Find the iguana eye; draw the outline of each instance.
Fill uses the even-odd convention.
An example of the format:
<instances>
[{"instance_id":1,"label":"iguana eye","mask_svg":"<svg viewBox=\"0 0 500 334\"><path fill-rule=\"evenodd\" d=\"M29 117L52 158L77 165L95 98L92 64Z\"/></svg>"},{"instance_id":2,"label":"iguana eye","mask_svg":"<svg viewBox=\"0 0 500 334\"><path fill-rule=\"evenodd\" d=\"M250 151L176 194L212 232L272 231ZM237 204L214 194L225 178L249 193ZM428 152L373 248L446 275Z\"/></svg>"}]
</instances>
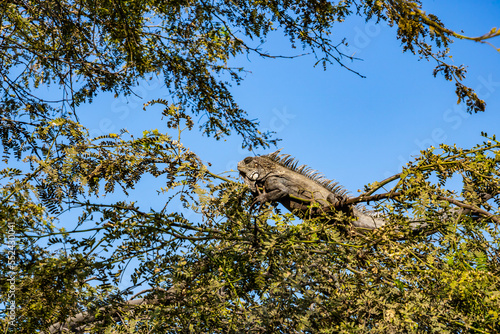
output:
<instances>
[{"instance_id":1,"label":"iguana eye","mask_svg":"<svg viewBox=\"0 0 500 334\"><path fill-rule=\"evenodd\" d=\"M256 168L258 166L257 163L254 163L254 167Z\"/></svg>"}]
</instances>

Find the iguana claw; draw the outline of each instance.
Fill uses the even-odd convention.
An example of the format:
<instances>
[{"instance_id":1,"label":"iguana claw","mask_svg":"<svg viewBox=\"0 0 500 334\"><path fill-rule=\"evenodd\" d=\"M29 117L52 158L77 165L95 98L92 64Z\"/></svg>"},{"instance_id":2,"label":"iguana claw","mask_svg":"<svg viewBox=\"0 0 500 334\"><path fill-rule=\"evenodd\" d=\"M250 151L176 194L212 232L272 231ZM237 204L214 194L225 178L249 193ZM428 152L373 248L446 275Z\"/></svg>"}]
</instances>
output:
<instances>
[{"instance_id":1,"label":"iguana claw","mask_svg":"<svg viewBox=\"0 0 500 334\"><path fill-rule=\"evenodd\" d=\"M250 211L252 211L254 207L257 203L261 203L260 204L257 209L257 212L259 212L266 201L265 198L265 193L261 193L253 200L250 206Z\"/></svg>"}]
</instances>

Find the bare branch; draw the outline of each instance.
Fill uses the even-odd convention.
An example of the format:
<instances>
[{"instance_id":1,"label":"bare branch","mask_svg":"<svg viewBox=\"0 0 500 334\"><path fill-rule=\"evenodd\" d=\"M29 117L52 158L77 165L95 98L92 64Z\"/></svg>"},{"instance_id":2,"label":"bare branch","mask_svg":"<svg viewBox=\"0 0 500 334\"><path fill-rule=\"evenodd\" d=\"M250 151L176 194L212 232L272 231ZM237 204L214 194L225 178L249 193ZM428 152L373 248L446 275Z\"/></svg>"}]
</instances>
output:
<instances>
[{"instance_id":1,"label":"bare branch","mask_svg":"<svg viewBox=\"0 0 500 334\"><path fill-rule=\"evenodd\" d=\"M88 312L82 312L74 316L69 318L64 322L55 323L49 327L48 332L43 333L46 334L66 333L68 331L72 331L78 333L83 333L86 327L90 324L103 321L97 319L95 314L105 314L113 318L115 318L124 308L132 308L143 305L156 305L160 303L167 303L172 301L174 295L173 291L174 287L167 290L155 288L144 290L136 294L129 300L122 304L110 308L108 307L102 307L92 313ZM155 296L154 298L147 298L132 299L136 296L151 291L164 291L165 295L160 299Z\"/></svg>"}]
</instances>

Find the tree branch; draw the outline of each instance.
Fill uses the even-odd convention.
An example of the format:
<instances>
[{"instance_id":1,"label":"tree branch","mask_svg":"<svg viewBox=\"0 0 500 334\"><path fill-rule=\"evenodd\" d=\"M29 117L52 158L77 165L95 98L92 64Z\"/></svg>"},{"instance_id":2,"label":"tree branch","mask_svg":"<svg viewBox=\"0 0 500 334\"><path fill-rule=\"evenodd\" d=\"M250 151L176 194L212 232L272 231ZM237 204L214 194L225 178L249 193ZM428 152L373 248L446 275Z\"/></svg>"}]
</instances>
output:
<instances>
[{"instance_id":1,"label":"tree branch","mask_svg":"<svg viewBox=\"0 0 500 334\"><path fill-rule=\"evenodd\" d=\"M85 327L92 323L101 322L103 321L96 319L95 314L105 314L114 318L115 318L122 308L131 307L131 308L143 305L155 305L161 302L170 302L173 298L173 287L167 290L155 288L144 290L136 294L129 300L122 304L112 308L102 307L92 313L88 311L79 313L74 316L69 318L64 322L55 323L49 327L48 331L42 334L50 334L65 333L69 331L72 331L76 333L82 333L85 331ZM132 299L136 296L149 291L165 291L166 296L160 300L159 298L147 298Z\"/></svg>"},{"instance_id":2,"label":"tree branch","mask_svg":"<svg viewBox=\"0 0 500 334\"><path fill-rule=\"evenodd\" d=\"M432 28L441 32L441 33L445 33L450 35L459 39L464 39L487 44L491 46L500 52L500 48L497 48L491 43L485 40L500 36L500 29L493 28L487 33L483 35L475 37L471 37L459 34L452 30L448 29L443 26L438 24L433 20L426 15L424 11L417 9L418 14L427 25Z\"/></svg>"},{"instance_id":3,"label":"tree branch","mask_svg":"<svg viewBox=\"0 0 500 334\"><path fill-rule=\"evenodd\" d=\"M345 204L353 204L361 202L367 202L374 201L382 199L399 197L402 194L399 192L389 192L385 193L368 196L365 194L363 194L357 197L350 198L344 202L342 203Z\"/></svg>"},{"instance_id":4,"label":"tree branch","mask_svg":"<svg viewBox=\"0 0 500 334\"><path fill-rule=\"evenodd\" d=\"M467 209L468 209L477 213L494 221L495 222L500 224L500 218L484 210L473 205L464 203L458 200L442 196L441 196L436 197L440 200L443 200L456 205L462 208Z\"/></svg>"}]
</instances>

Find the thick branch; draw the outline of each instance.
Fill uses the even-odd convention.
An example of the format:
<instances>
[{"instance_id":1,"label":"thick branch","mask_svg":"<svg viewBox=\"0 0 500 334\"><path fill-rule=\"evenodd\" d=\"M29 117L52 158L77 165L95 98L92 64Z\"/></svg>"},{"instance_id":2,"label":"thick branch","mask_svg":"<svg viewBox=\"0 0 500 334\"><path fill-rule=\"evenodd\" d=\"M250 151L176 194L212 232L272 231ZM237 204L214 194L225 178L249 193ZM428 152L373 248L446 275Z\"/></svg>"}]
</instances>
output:
<instances>
[{"instance_id":1,"label":"thick branch","mask_svg":"<svg viewBox=\"0 0 500 334\"><path fill-rule=\"evenodd\" d=\"M366 202L375 201L388 198L393 198L398 197L402 194L399 192L389 192L385 193L368 196L365 194L360 195L360 196L347 199L343 204L353 204L362 202Z\"/></svg>"},{"instance_id":2,"label":"thick branch","mask_svg":"<svg viewBox=\"0 0 500 334\"><path fill-rule=\"evenodd\" d=\"M95 314L105 314L113 318L115 318L121 310L123 308L131 308L143 305L156 305L161 302L163 303L171 301L173 298L173 291L171 287L166 293L165 296L160 299L156 297L154 298L146 298L132 299L125 302L124 304L109 308L107 307L102 307L92 313L86 312L82 312L74 316L69 318L64 322L55 323L49 327L48 331L43 334L65 333L71 331L78 333L83 333L88 325L102 321L95 318ZM152 290L159 290L166 291L162 289L149 289L140 292L133 297Z\"/></svg>"},{"instance_id":3,"label":"thick branch","mask_svg":"<svg viewBox=\"0 0 500 334\"><path fill-rule=\"evenodd\" d=\"M462 208L470 210L479 214L482 216L486 217L497 223L500 223L500 218L484 210L473 205L467 204L455 199L449 198L443 196L440 196L436 197L440 200L443 200L456 205Z\"/></svg>"}]
</instances>

